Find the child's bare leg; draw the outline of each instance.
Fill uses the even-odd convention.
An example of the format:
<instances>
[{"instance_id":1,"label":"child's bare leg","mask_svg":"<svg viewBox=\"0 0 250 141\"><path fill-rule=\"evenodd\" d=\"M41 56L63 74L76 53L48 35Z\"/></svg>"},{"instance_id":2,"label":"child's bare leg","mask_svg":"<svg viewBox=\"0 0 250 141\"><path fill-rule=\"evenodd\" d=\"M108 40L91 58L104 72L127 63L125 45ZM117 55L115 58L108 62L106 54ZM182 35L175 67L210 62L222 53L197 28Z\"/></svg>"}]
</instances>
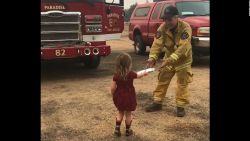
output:
<instances>
[{"instance_id":1,"label":"child's bare leg","mask_svg":"<svg viewBox=\"0 0 250 141\"><path fill-rule=\"evenodd\" d=\"M132 112L130 111L125 111L124 113L126 118L125 121L125 122L129 124L132 119Z\"/></svg>"},{"instance_id":2,"label":"child's bare leg","mask_svg":"<svg viewBox=\"0 0 250 141\"><path fill-rule=\"evenodd\" d=\"M124 114L124 111L118 111L117 118L116 116L117 121L121 121L122 122Z\"/></svg>"},{"instance_id":3,"label":"child's bare leg","mask_svg":"<svg viewBox=\"0 0 250 141\"><path fill-rule=\"evenodd\" d=\"M118 111L118 113L116 117L116 125L114 134L117 136L121 136L120 127L121 123L123 119L124 113L123 111Z\"/></svg>"},{"instance_id":4,"label":"child's bare leg","mask_svg":"<svg viewBox=\"0 0 250 141\"><path fill-rule=\"evenodd\" d=\"M125 115L126 119L125 118L126 132L126 136L129 136L133 134L133 131L130 129L132 121L132 112L130 111L125 111Z\"/></svg>"}]
</instances>

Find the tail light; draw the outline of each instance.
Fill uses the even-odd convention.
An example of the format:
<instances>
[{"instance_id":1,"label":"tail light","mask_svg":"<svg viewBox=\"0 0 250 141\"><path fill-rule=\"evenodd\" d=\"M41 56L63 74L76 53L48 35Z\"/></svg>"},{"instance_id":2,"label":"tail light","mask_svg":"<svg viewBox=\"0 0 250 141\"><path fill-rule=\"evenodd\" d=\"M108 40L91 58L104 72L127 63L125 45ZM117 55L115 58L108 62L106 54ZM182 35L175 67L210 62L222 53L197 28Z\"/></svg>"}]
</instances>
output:
<instances>
[{"instance_id":1,"label":"tail light","mask_svg":"<svg viewBox=\"0 0 250 141\"><path fill-rule=\"evenodd\" d=\"M210 36L210 27L201 27L197 29L197 36Z\"/></svg>"},{"instance_id":2,"label":"tail light","mask_svg":"<svg viewBox=\"0 0 250 141\"><path fill-rule=\"evenodd\" d=\"M192 27L192 36L197 36L197 28Z\"/></svg>"}]
</instances>

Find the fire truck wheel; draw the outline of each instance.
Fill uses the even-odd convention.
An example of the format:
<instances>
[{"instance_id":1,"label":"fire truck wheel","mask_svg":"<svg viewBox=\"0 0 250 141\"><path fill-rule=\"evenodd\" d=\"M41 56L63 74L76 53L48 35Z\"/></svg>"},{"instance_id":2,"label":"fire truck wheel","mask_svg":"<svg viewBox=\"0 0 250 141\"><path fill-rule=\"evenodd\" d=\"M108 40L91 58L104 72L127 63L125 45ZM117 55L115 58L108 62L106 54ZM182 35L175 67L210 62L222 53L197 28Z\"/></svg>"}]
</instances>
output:
<instances>
[{"instance_id":1,"label":"fire truck wheel","mask_svg":"<svg viewBox=\"0 0 250 141\"><path fill-rule=\"evenodd\" d=\"M134 44L134 48L135 54L140 54L141 55L145 53L146 49L146 47L143 42L141 35L136 35L135 37Z\"/></svg>"},{"instance_id":2,"label":"fire truck wheel","mask_svg":"<svg viewBox=\"0 0 250 141\"><path fill-rule=\"evenodd\" d=\"M99 66L101 58L99 57L101 56L88 56L84 57L84 63L85 67L90 68L97 68Z\"/></svg>"}]
</instances>

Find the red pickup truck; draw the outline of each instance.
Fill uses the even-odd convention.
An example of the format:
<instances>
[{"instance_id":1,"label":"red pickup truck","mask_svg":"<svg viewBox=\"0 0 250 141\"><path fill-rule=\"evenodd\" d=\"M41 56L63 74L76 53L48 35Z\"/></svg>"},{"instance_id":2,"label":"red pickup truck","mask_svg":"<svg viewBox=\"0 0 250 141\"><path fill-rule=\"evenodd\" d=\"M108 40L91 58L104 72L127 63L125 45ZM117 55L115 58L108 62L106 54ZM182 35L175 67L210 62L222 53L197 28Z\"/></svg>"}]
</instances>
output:
<instances>
[{"instance_id":1,"label":"red pickup truck","mask_svg":"<svg viewBox=\"0 0 250 141\"><path fill-rule=\"evenodd\" d=\"M159 26L164 22L162 18L163 12L167 6L172 5L176 6L179 12L179 18L184 21L188 22L192 28L192 40L193 54L196 56L209 56L210 52L210 32L209 9L209 0L164 0L166 1L161 1L149 3L141 4L137 5L131 16L129 26L129 39L134 41L134 48L136 54L144 54L146 50L146 46L151 46L153 42L155 34Z\"/></svg>"}]
</instances>

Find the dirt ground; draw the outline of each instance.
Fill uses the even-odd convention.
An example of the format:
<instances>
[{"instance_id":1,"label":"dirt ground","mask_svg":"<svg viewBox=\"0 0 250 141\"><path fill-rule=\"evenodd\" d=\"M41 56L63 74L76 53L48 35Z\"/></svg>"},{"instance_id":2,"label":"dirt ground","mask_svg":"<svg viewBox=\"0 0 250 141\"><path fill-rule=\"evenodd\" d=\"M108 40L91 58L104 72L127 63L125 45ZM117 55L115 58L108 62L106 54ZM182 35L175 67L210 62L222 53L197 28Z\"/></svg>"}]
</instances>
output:
<instances>
[{"instance_id":1,"label":"dirt ground","mask_svg":"<svg viewBox=\"0 0 250 141\"><path fill-rule=\"evenodd\" d=\"M152 73L146 77L134 81L134 85L137 93L137 100L138 104L137 109L134 113L132 128L136 133L130 137L124 137L125 127L123 122L121 127L122 135L120 138L114 137L113 133L115 125L115 119L116 109L113 104L110 92L110 83L112 79L114 64L114 58L121 52L128 52L133 57L133 70L138 71L144 68L143 62L147 59L147 55L140 56L133 53L132 43L126 36L120 40L109 41L106 43L112 46L112 54L102 59L100 65L97 70L85 69L79 64L66 61L58 61L42 63L41 78L41 140L44 141L208 141L209 139L209 59L205 58L198 60L193 67L194 81L190 85L190 104L187 108L187 115L183 118L179 118L175 116L175 95L176 77L174 77L169 87L163 106L163 110L159 112L147 113L144 110L147 104L151 103L152 93L157 83L157 72Z\"/></svg>"}]
</instances>

